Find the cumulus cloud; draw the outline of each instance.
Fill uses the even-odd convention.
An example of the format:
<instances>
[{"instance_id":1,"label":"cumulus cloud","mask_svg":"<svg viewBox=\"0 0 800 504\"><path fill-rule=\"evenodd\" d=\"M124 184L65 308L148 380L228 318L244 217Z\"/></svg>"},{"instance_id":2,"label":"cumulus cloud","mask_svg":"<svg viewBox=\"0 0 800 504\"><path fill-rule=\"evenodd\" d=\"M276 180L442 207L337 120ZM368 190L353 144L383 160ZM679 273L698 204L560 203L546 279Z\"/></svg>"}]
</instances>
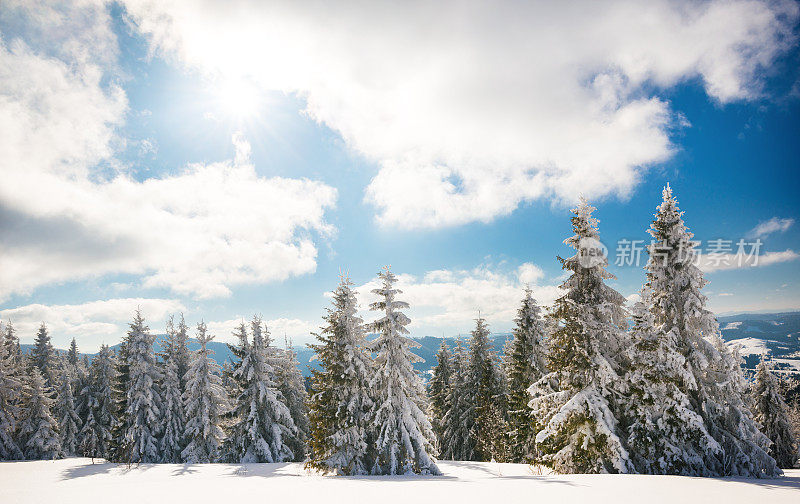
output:
<instances>
[{"instance_id":1,"label":"cumulus cloud","mask_svg":"<svg viewBox=\"0 0 800 504\"><path fill-rule=\"evenodd\" d=\"M523 290L526 283L514 271L508 272L498 267L483 265L470 270L437 270L429 272L421 277L399 273L397 287L404 292L399 298L410 303L409 315L412 321L411 327L417 335L427 334L438 336L441 331L463 333L472 329L479 314L491 324L493 331L505 331L510 329L523 296ZM370 303L378 299L370 290L380 287L377 278L356 288L365 320L374 320L376 313L366 311ZM562 292L556 285L531 285L534 296L540 305L550 305ZM541 270L533 264L526 263L519 268L529 271ZM542 279L544 275L537 275L536 280Z\"/></svg>"},{"instance_id":2,"label":"cumulus cloud","mask_svg":"<svg viewBox=\"0 0 800 504\"><path fill-rule=\"evenodd\" d=\"M273 340L274 345L283 348L287 339L294 345L303 345L313 341L312 332L319 332L320 323L293 318L278 318L265 320L265 322ZM248 328L252 317L241 317L223 321L206 322L210 333L216 336L217 341L229 342L233 343L235 339L232 335L233 331L244 321Z\"/></svg>"},{"instance_id":3,"label":"cumulus cloud","mask_svg":"<svg viewBox=\"0 0 800 504\"><path fill-rule=\"evenodd\" d=\"M580 192L591 198L629 195L648 167L668 159L677 149L670 139L671 131L688 123L659 92L692 79L702 83L709 97L721 103L759 98L764 70L794 42L793 30L799 15L794 2L750 0L615 2L373 2L368 5L315 2L263 2L236 0L223 4L193 0L124 0L125 7L139 30L151 39L153 51L208 74L248 80L266 88L294 92L307 99L307 114L338 132L352 149L375 162L380 169L366 189L365 199L375 205L379 222L402 227L432 227L488 220L511 212L523 202L545 197L571 201Z\"/></svg>"},{"instance_id":4,"label":"cumulus cloud","mask_svg":"<svg viewBox=\"0 0 800 504\"><path fill-rule=\"evenodd\" d=\"M315 271L317 248L313 239L333 232L324 215L335 203L336 189L312 180L259 176L249 158L250 147L246 139L235 135L236 158L207 164L189 164L177 174L147 179L134 178L126 167L115 160L116 147L125 141L117 136L128 110L126 95L117 82L115 64L117 50L107 6L99 1L86 0L78 2L8 2L0 12L0 157L3 179L0 185L0 301L14 293L28 294L41 285L116 273L136 274L144 287L163 288L198 299L229 295L231 286L280 280Z\"/></svg>"},{"instance_id":5,"label":"cumulus cloud","mask_svg":"<svg viewBox=\"0 0 800 504\"><path fill-rule=\"evenodd\" d=\"M748 233L748 236L754 238L761 238L773 233L787 231L794 223L794 219L786 218L781 219L776 217L774 217L766 221L761 222Z\"/></svg>"},{"instance_id":6,"label":"cumulus cloud","mask_svg":"<svg viewBox=\"0 0 800 504\"><path fill-rule=\"evenodd\" d=\"M162 332L164 322L168 314L187 310L179 300L169 299L125 298L66 305L54 305L32 304L4 310L0 310L0 320L12 323L22 343L32 343L39 325L44 322L48 325L54 347L66 349L74 336L81 352L96 352L102 343L113 345L120 342L127 329L125 324L132 320L134 311L139 308L153 332Z\"/></svg>"},{"instance_id":7,"label":"cumulus cloud","mask_svg":"<svg viewBox=\"0 0 800 504\"><path fill-rule=\"evenodd\" d=\"M759 255L740 252L733 254L702 254L698 259L698 266L706 273L718 271L737 269L769 266L775 264L797 260L800 256L797 252L788 249L784 251L778 251L766 252Z\"/></svg>"}]
</instances>

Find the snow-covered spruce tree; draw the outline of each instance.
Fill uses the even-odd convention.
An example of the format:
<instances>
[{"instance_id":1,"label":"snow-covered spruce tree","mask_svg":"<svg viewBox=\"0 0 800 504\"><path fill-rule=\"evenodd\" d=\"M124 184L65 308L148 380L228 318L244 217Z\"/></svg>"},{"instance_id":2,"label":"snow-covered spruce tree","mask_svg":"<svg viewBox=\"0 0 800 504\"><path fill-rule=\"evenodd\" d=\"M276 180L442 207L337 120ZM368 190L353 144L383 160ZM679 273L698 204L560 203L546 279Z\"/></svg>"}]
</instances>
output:
<instances>
[{"instance_id":1,"label":"snow-covered spruce tree","mask_svg":"<svg viewBox=\"0 0 800 504\"><path fill-rule=\"evenodd\" d=\"M387 266L378 276L382 286L371 291L381 297L369 307L384 314L372 325L379 336L368 345L376 352L375 363L375 373L371 382L377 396L373 423L377 427L376 458L372 470L372 474L441 474L432 455L435 437L430 423L425 412L427 408L425 392L420 378L411 363L422 361L411 349L420 347L418 343L405 336L409 331L404 327L411 322L400 310L409 307L408 303L396 300L396 295L403 292L394 287L397 279Z\"/></svg>"},{"instance_id":2,"label":"snow-covered spruce tree","mask_svg":"<svg viewBox=\"0 0 800 504\"><path fill-rule=\"evenodd\" d=\"M774 477L782 474L775 461L768 453L770 441L759 429L747 402L748 396L748 385L741 368L742 361L737 348L730 348L721 338L718 327L715 322L713 333L708 338L711 342L715 353L706 374L708 383L705 388L710 393L704 404L707 414L706 423L709 433L719 442L723 449L724 457L716 459L721 463L721 475L747 477Z\"/></svg>"},{"instance_id":3,"label":"snow-covered spruce tree","mask_svg":"<svg viewBox=\"0 0 800 504\"><path fill-rule=\"evenodd\" d=\"M469 405L463 418L469 430L469 435L474 441L475 450L473 460L481 461L504 460L505 434L508 430L505 415L506 399L504 395L504 386L495 354L490 345L488 326L483 318L477 318L475 328L471 333L467 379L463 392L466 396Z\"/></svg>"},{"instance_id":4,"label":"snow-covered spruce tree","mask_svg":"<svg viewBox=\"0 0 800 504\"><path fill-rule=\"evenodd\" d=\"M129 344L131 332L127 332L114 355L114 369L112 387L112 411L114 418L111 428L112 437L109 443L107 456L111 461L120 462L128 462L130 458L130 446L126 440L126 434L130 425L128 413L128 391L130 387Z\"/></svg>"},{"instance_id":5,"label":"snow-covered spruce tree","mask_svg":"<svg viewBox=\"0 0 800 504\"><path fill-rule=\"evenodd\" d=\"M127 392L126 427L124 439L127 446L127 458L122 461L133 463L151 463L160 461L158 439L161 429L161 417L162 401L158 384L160 376L153 347L154 339L145 323L138 308L128 331L127 352L129 383Z\"/></svg>"},{"instance_id":6,"label":"snow-covered spruce tree","mask_svg":"<svg viewBox=\"0 0 800 504\"><path fill-rule=\"evenodd\" d=\"M186 421L176 358L173 353L166 356L166 360L163 364L163 380L161 385L163 397L163 416L162 421L163 431L160 444L161 461L169 463L177 463L182 461L181 453L185 447L184 440L185 425Z\"/></svg>"},{"instance_id":7,"label":"snow-covered spruce tree","mask_svg":"<svg viewBox=\"0 0 800 504\"><path fill-rule=\"evenodd\" d=\"M67 358L70 365L76 369L79 364L79 354L77 346L76 339L73 337L70 344L70 347L67 354Z\"/></svg>"},{"instance_id":8,"label":"snow-covered spruce tree","mask_svg":"<svg viewBox=\"0 0 800 504\"><path fill-rule=\"evenodd\" d=\"M207 334L207 326L202 322L197 325L197 340L201 347L195 353L187 374L187 389L184 395L184 409L186 413L185 438L188 443L182 454L183 461L190 463L207 463L217 460L224 435L221 425L222 416L227 408L227 398L221 384L220 367L212 357L213 353L207 346L208 342L213 340L213 336Z\"/></svg>"},{"instance_id":9,"label":"snow-covered spruce tree","mask_svg":"<svg viewBox=\"0 0 800 504\"><path fill-rule=\"evenodd\" d=\"M704 463L704 453L720 451L722 447L707 433L702 416L692 408L690 399L685 391L697 389L697 383L687 368L684 356L678 349L674 331L666 333L656 328L653 315L647 307L650 302L650 293L646 286L640 293L641 300L634 305L631 333L632 344L626 351L630 365L624 379L629 388L624 403L628 435L628 447L634 466L638 472L649 474L675 474L697 476L708 476L709 472Z\"/></svg>"},{"instance_id":10,"label":"snow-covered spruce tree","mask_svg":"<svg viewBox=\"0 0 800 504\"><path fill-rule=\"evenodd\" d=\"M246 329L243 323L234 334L241 340L236 352L242 357L235 364L233 375L238 384L239 395L235 400L230 416L230 427L225 445L223 459L235 463L280 462L293 459L294 455L287 443L297 430L282 396L275 383L275 372L267 361L267 346L263 324L260 318L256 316L251 323L252 342L248 342Z\"/></svg>"},{"instance_id":11,"label":"snow-covered spruce tree","mask_svg":"<svg viewBox=\"0 0 800 504\"><path fill-rule=\"evenodd\" d=\"M184 436L186 419L184 411L183 399L182 378L179 373L178 362L186 350L186 338L179 335L174 326L174 317L170 316L167 322L166 331L167 336L163 344L163 350L160 354L162 379L161 386L163 403L161 424L163 428L160 444L161 461L169 463L177 463L182 461L181 453L185 447ZM186 325L182 318L181 324Z\"/></svg>"},{"instance_id":12,"label":"snow-covered spruce tree","mask_svg":"<svg viewBox=\"0 0 800 504\"><path fill-rule=\"evenodd\" d=\"M541 452L540 462L562 473L629 472L632 468L619 426L616 403L621 387L617 359L626 342L624 297L603 282L614 276L606 271L607 260L600 250L598 239L597 220L591 216L594 209L582 197L571 218L574 235L564 241L577 251L572 257L558 260L571 275L560 287L567 292L555 301L551 315L559 322L549 339L547 368L549 372L529 388L532 399L529 404L537 422L545 427L536 434L537 447Z\"/></svg>"},{"instance_id":13,"label":"snow-covered spruce tree","mask_svg":"<svg viewBox=\"0 0 800 504\"><path fill-rule=\"evenodd\" d=\"M54 400L50 397L50 392L38 367L34 367L31 371L25 390L22 418L19 431L25 458L31 460L49 460L61 457L62 453L58 431L58 424L51 414L51 408Z\"/></svg>"},{"instance_id":14,"label":"snow-covered spruce tree","mask_svg":"<svg viewBox=\"0 0 800 504\"><path fill-rule=\"evenodd\" d=\"M84 456L94 458L104 458L109 456L109 447L112 437L111 430L115 421L114 413L113 384L116 371L113 351L106 345L102 345L100 351L93 360L89 372L89 380L82 393L86 398L87 415L79 436L79 452Z\"/></svg>"},{"instance_id":15,"label":"snow-covered spruce tree","mask_svg":"<svg viewBox=\"0 0 800 504\"><path fill-rule=\"evenodd\" d=\"M8 353L14 360L17 366L21 366L21 353L19 340L16 335L16 331L11 322L7 321L4 325L4 331L2 331L3 339L3 343L6 348Z\"/></svg>"},{"instance_id":16,"label":"snow-covered spruce tree","mask_svg":"<svg viewBox=\"0 0 800 504\"><path fill-rule=\"evenodd\" d=\"M38 329L34 345L30 354L30 361L33 366L38 368L44 380L47 387L54 387L55 381L56 353L51 343L51 339L46 325L43 321Z\"/></svg>"},{"instance_id":17,"label":"snow-covered spruce tree","mask_svg":"<svg viewBox=\"0 0 800 504\"><path fill-rule=\"evenodd\" d=\"M78 435L82 426L81 421L76 411L74 395L72 389L73 376L71 372L64 372L58 381L59 381L54 413L59 425L59 433L62 450L65 456L73 456L77 454L78 440Z\"/></svg>"},{"instance_id":18,"label":"snow-covered spruce tree","mask_svg":"<svg viewBox=\"0 0 800 504\"><path fill-rule=\"evenodd\" d=\"M544 339L546 331L540 308L533 298L530 288L526 288L522 304L518 311L513 332L513 338L510 342L506 354L505 362L508 392L508 419L510 435L509 457L511 462L530 463L535 457L535 436L539 429L528 405L530 398L528 391L529 386L538 380L546 373L546 356Z\"/></svg>"},{"instance_id":19,"label":"snow-covered spruce tree","mask_svg":"<svg viewBox=\"0 0 800 504\"><path fill-rule=\"evenodd\" d=\"M469 361L467 350L458 339L453 353L451 377L445 400L446 408L442 421L443 431L442 444L440 448L441 458L448 460L475 460L475 440L470 434L470 427L465 419L471 412L471 406L465 393L468 381Z\"/></svg>"},{"instance_id":20,"label":"snow-covered spruce tree","mask_svg":"<svg viewBox=\"0 0 800 504\"><path fill-rule=\"evenodd\" d=\"M780 394L778 385L766 362L762 359L756 369L755 381L752 388L752 397L754 417L760 426L762 431L772 442L769 449L770 454L781 468L793 468L798 455L798 447L794 432L788 416L788 408L783 398Z\"/></svg>"},{"instance_id":21,"label":"snow-covered spruce tree","mask_svg":"<svg viewBox=\"0 0 800 504\"><path fill-rule=\"evenodd\" d=\"M0 345L0 460L18 460L24 457L15 438L17 421L20 415L19 404L20 392L22 384L17 373L15 359L12 353L14 345L7 345L5 341Z\"/></svg>"},{"instance_id":22,"label":"snow-covered spruce tree","mask_svg":"<svg viewBox=\"0 0 800 504\"><path fill-rule=\"evenodd\" d=\"M355 292L351 289L352 283L347 277L342 277L332 296L332 308L328 308L324 319L326 324L316 336L318 343L310 346L315 352L320 368L312 371L309 411L310 429L310 459L306 466L325 472L333 472L346 475L364 475L372 467L374 446L369 414L374 404L369 384L373 371L370 355L366 350L365 329L362 319L357 315L358 309Z\"/></svg>"},{"instance_id":23,"label":"snow-covered spruce tree","mask_svg":"<svg viewBox=\"0 0 800 504\"><path fill-rule=\"evenodd\" d=\"M431 422L435 433L437 437L440 453L445 453L444 438L444 418L448 408L448 395L452 380L453 370L453 365L451 353L445 339L442 339L437 355L437 364L433 369L433 373L430 381L428 395L429 395L432 415Z\"/></svg>"},{"instance_id":24,"label":"snow-covered spruce tree","mask_svg":"<svg viewBox=\"0 0 800 504\"><path fill-rule=\"evenodd\" d=\"M172 353L177 366L177 374L180 380L181 392L185 392L186 388L186 374L190 365L191 359L190 352L188 348L188 328L182 312L176 329L173 323L173 318L171 315L168 322L169 327L173 328L174 332L172 335Z\"/></svg>"},{"instance_id":25,"label":"snow-covered spruce tree","mask_svg":"<svg viewBox=\"0 0 800 504\"><path fill-rule=\"evenodd\" d=\"M674 339L677 350L685 359L681 389L688 395L690 410L702 415L706 430L723 450L704 449L708 446L702 437L699 445L686 450L690 453L703 453L703 467L698 473L717 476L732 475L751 477L771 476L781 473L766 451L769 440L758 431L748 407L743 403L744 383L737 356L726 347L719 336L719 327L712 313L706 309L706 298L700 290L707 283L696 263L693 236L686 227L671 189L668 185L664 190L653 223L648 231L654 240L648 247L649 259L645 268L647 277L646 286L650 292L647 304L657 331Z\"/></svg>"},{"instance_id":26,"label":"snow-covered spruce tree","mask_svg":"<svg viewBox=\"0 0 800 504\"><path fill-rule=\"evenodd\" d=\"M293 422L298 432L286 440L294 456L293 460L297 462L305 460L307 455L307 445L309 437L308 400L304 379L300 371L296 355L288 339L285 350L277 349L278 366L272 365L276 370L276 374L278 389L281 393L289 410Z\"/></svg>"}]
</instances>

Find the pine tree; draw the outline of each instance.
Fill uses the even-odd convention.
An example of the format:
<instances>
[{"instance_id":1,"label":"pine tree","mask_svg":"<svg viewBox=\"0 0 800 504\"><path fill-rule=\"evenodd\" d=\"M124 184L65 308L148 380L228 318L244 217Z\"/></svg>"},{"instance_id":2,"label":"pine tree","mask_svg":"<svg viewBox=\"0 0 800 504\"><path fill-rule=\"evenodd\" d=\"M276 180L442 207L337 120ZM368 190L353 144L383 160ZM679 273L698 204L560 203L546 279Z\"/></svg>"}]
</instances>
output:
<instances>
[{"instance_id":1,"label":"pine tree","mask_svg":"<svg viewBox=\"0 0 800 504\"><path fill-rule=\"evenodd\" d=\"M15 359L13 353L14 349L13 344L7 344L10 338L0 343L0 460L19 460L24 457L15 438L16 427L20 414L19 406L20 392L22 385L17 374ZM9 325L6 329L6 334L10 334L8 329Z\"/></svg>"},{"instance_id":2,"label":"pine tree","mask_svg":"<svg viewBox=\"0 0 800 504\"><path fill-rule=\"evenodd\" d=\"M233 375L238 384L239 392L231 413L232 420L224 450L224 458L231 462L243 463L280 462L293 459L294 455L287 443L297 432L284 399L275 382L275 372L268 362L268 353L263 324L259 317L255 317L251 323L252 342L248 342L246 329L243 322L234 335L241 339L236 352L242 357L235 364Z\"/></svg>"},{"instance_id":3,"label":"pine tree","mask_svg":"<svg viewBox=\"0 0 800 504\"><path fill-rule=\"evenodd\" d=\"M166 331L167 337L164 343L164 350L160 355L163 380L161 385L163 404L162 410L163 414L162 422L163 430L160 442L160 450L163 463L177 463L182 461L181 453L185 447L184 436L186 419L184 411L183 400L182 378L179 373L178 363L181 359L186 349L186 338L179 335L174 326L173 317L169 316L167 323ZM184 326L185 322L182 317L180 325Z\"/></svg>"},{"instance_id":4,"label":"pine tree","mask_svg":"<svg viewBox=\"0 0 800 504\"><path fill-rule=\"evenodd\" d=\"M12 323L9 321L5 323L5 330L2 331L3 337L3 345L6 347L7 353L13 360L18 371L22 363L20 345L18 337L16 335L16 331Z\"/></svg>"},{"instance_id":5,"label":"pine tree","mask_svg":"<svg viewBox=\"0 0 800 504\"><path fill-rule=\"evenodd\" d=\"M79 354L77 346L76 340L74 337L71 341L69 350L67 355L69 364L75 368L77 368L79 364Z\"/></svg>"},{"instance_id":6,"label":"pine tree","mask_svg":"<svg viewBox=\"0 0 800 504\"><path fill-rule=\"evenodd\" d=\"M212 357L213 351L207 348L207 344L214 337L207 334L207 326L202 322L197 325L197 340L201 347L195 352L187 376L187 389L184 395L184 407L187 418L185 429L185 437L188 443L182 454L183 461L191 463L207 463L217 460L224 435L221 425L222 416L227 406L227 400L220 378L221 369Z\"/></svg>"},{"instance_id":7,"label":"pine tree","mask_svg":"<svg viewBox=\"0 0 800 504\"><path fill-rule=\"evenodd\" d=\"M34 345L31 351L31 361L32 365L39 369L47 387L52 387L55 382L55 376L56 356L46 324L43 322L38 329Z\"/></svg>"},{"instance_id":8,"label":"pine tree","mask_svg":"<svg viewBox=\"0 0 800 504\"><path fill-rule=\"evenodd\" d=\"M605 269L608 260L600 252L596 219L592 217L593 208L582 198L571 219L574 234L564 242L576 250L576 254L566 260L559 257L562 267L571 274L561 287L567 292L556 300L551 315L559 323L549 339L547 366L550 372L529 388L532 398L529 404L538 423L545 427L536 434L536 442L542 453L541 462L563 473L629 472L632 468L620 433L616 402L622 387L617 359L626 344L624 297L604 283L605 279L615 278Z\"/></svg>"},{"instance_id":9,"label":"pine tree","mask_svg":"<svg viewBox=\"0 0 800 504\"><path fill-rule=\"evenodd\" d=\"M22 420L20 424L20 434L25 458L31 460L49 460L61 457L62 453L58 431L58 424L51 414L53 400L50 396L50 392L37 366L31 372L25 392Z\"/></svg>"},{"instance_id":10,"label":"pine tree","mask_svg":"<svg viewBox=\"0 0 800 504\"><path fill-rule=\"evenodd\" d=\"M675 474L695 476L709 476L704 460L704 453L722 450L720 446L707 432L702 416L692 409L690 400L685 390L697 390L697 384L693 376L687 371L686 360L678 349L674 331L665 333L656 328L653 315L647 308L650 301L650 291L644 288L641 293L641 301L634 305L631 333L632 344L627 351L630 364L624 380L628 385L625 407L628 426L628 445L633 463L638 472L649 474Z\"/></svg>"},{"instance_id":11,"label":"pine tree","mask_svg":"<svg viewBox=\"0 0 800 504\"><path fill-rule=\"evenodd\" d=\"M473 460L479 461L500 460L504 458L505 433L507 429L505 414L506 408L502 378L499 373L496 356L490 347L489 338L489 330L484 319L479 317L476 321L476 327L471 333L467 378L463 392L467 396L468 406L463 419L469 431L469 445L474 446Z\"/></svg>"},{"instance_id":12,"label":"pine tree","mask_svg":"<svg viewBox=\"0 0 800 504\"><path fill-rule=\"evenodd\" d=\"M442 339L437 356L437 364L433 369L432 375L429 386L429 393L432 416L432 425L438 441L438 445L441 453L445 453L444 440L444 418L448 408L448 396L453 377L453 366L452 357L448 346L446 340Z\"/></svg>"},{"instance_id":13,"label":"pine tree","mask_svg":"<svg viewBox=\"0 0 800 504\"><path fill-rule=\"evenodd\" d=\"M162 425L164 430L160 442L160 449L163 462L172 463L177 463L182 461L181 454L184 448L184 434L186 421L176 359L174 355L168 355L163 366L163 380L162 384L163 400L163 414Z\"/></svg>"},{"instance_id":14,"label":"pine tree","mask_svg":"<svg viewBox=\"0 0 800 504\"><path fill-rule=\"evenodd\" d=\"M130 418L128 414L128 391L130 387L129 345L130 333L126 333L120 345L115 353L114 364L114 376L111 389L112 395L112 411L114 419L111 429L112 437L108 447L108 456L110 460L118 462L130 462L131 445L126 440L126 436L130 423Z\"/></svg>"},{"instance_id":15,"label":"pine tree","mask_svg":"<svg viewBox=\"0 0 800 504\"><path fill-rule=\"evenodd\" d=\"M458 339L453 353L451 383L447 390L446 401L446 410L442 420L443 426L443 435L442 444L440 448L441 458L449 460L474 460L476 440L470 435L470 425L466 420L472 412L470 403L465 392L469 379L469 360L467 351Z\"/></svg>"},{"instance_id":16,"label":"pine tree","mask_svg":"<svg viewBox=\"0 0 800 504\"><path fill-rule=\"evenodd\" d=\"M131 463L151 463L160 461L158 438L161 429L160 425L162 402L158 384L160 377L153 348L154 339L145 323L138 308L128 333L127 357L129 373L129 386L127 392L126 427L124 440L128 448L128 457L125 461Z\"/></svg>"},{"instance_id":17,"label":"pine tree","mask_svg":"<svg viewBox=\"0 0 800 504\"><path fill-rule=\"evenodd\" d=\"M60 445L65 456L73 456L77 454L78 436L82 424L76 410L74 396L72 390L72 377L70 372L64 373L59 381L59 387L54 412L59 425Z\"/></svg>"},{"instance_id":18,"label":"pine tree","mask_svg":"<svg viewBox=\"0 0 800 504\"><path fill-rule=\"evenodd\" d=\"M87 397L87 416L80 433L80 439L79 450L82 455L93 458L109 457L109 450L112 437L112 428L115 424L114 409L113 385L116 373L114 354L107 345L102 345L100 351L95 357L91 364L90 371L90 378L82 393Z\"/></svg>"},{"instance_id":19,"label":"pine tree","mask_svg":"<svg viewBox=\"0 0 800 504\"><path fill-rule=\"evenodd\" d=\"M172 350L177 367L177 373L180 380L182 394L186 389L186 374L189 368L191 359L188 347L188 327L185 321L183 313L181 313L180 320L177 327L174 331L173 336ZM173 317L170 317L168 326L173 327Z\"/></svg>"},{"instance_id":20,"label":"pine tree","mask_svg":"<svg viewBox=\"0 0 800 504\"><path fill-rule=\"evenodd\" d=\"M369 414L373 405L369 382L372 372L372 362L366 349L365 328L362 320L357 314L356 294L351 288L352 284L348 277L342 277L332 296L333 307L327 309L326 324L316 336L319 343L311 346L321 367L312 371L309 412L310 428L310 459L306 466L325 472L334 472L346 475L364 475L371 468L373 456L373 445L369 420Z\"/></svg>"},{"instance_id":21,"label":"pine tree","mask_svg":"<svg viewBox=\"0 0 800 504\"><path fill-rule=\"evenodd\" d=\"M744 403L745 386L737 355L729 350L720 339L718 325L712 313L706 309L706 298L700 291L707 282L696 264L693 236L686 227L671 189L668 185L663 192L663 198L648 232L653 238L653 243L648 247L649 259L645 268L647 277L646 287L649 291L648 309L652 313L655 329L673 339L677 350L686 360L678 374L683 374L681 389L689 398L688 408L702 416L707 431L722 449L705 449L709 445L701 436L699 442L686 449L690 454L703 453L703 468L693 469L699 473L718 476L731 475L754 477L772 476L781 473L766 451L769 440L757 429L748 407Z\"/></svg>"},{"instance_id":22,"label":"pine tree","mask_svg":"<svg viewBox=\"0 0 800 504\"><path fill-rule=\"evenodd\" d=\"M304 379L300 371L296 355L288 339L285 350L277 349L278 365L273 365L277 372L276 376L278 389L283 397L297 431L295 435L290 436L286 441L294 456L293 460L298 462L306 459L307 445L309 437L308 400Z\"/></svg>"},{"instance_id":23,"label":"pine tree","mask_svg":"<svg viewBox=\"0 0 800 504\"><path fill-rule=\"evenodd\" d=\"M761 427L761 431L769 438L772 443L769 449L770 454L781 468L793 468L798 455L797 440L788 416L788 408L783 398L780 394L775 378L770 371L766 362L762 359L756 369L756 375L752 390L755 419Z\"/></svg>"},{"instance_id":24,"label":"pine tree","mask_svg":"<svg viewBox=\"0 0 800 504\"><path fill-rule=\"evenodd\" d=\"M528 404L530 397L527 391L531 384L539 380L546 372L546 356L544 341L546 329L540 314L540 309L533 298L530 288L526 288L522 305L518 311L512 338L506 356L506 374L508 378L508 412L510 435L510 445L509 450L511 462L529 463L536 458L535 445L535 435L541 426L537 426L533 418Z\"/></svg>"},{"instance_id":25,"label":"pine tree","mask_svg":"<svg viewBox=\"0 0 800 504\"><path fill-rule=\"evenodd\" d=\"M418 343L405 336L408 332L405 326L411 322L400 310L409 307L408 303L396 300L396 295L403 292L394 287L397 279L387 266L378 276L382 283L381 287L372 291L380 297L379 301L371 304L370 308L384 315L373 324L378 336L369 346L377 353L375 360L376 371L371 383L378 394L374 416L374 422L378 429L376 446L377 454L372 470L373 474L405 474L413 472L423 474L441 474L432 455L435 436L425 412L427 407L424 389L420 378L411 363L422 361L411 349L420 347Z\"/></svg>"}]
</instances>

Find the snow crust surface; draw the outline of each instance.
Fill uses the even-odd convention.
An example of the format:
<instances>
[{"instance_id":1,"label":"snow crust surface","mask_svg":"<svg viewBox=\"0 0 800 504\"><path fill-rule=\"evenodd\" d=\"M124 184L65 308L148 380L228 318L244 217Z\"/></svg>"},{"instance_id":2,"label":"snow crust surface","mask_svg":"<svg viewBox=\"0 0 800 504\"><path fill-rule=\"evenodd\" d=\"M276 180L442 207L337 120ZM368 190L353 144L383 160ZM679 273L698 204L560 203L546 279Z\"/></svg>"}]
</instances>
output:
<instances>
[{"instance_id":1,"label":"snow crust surface","mask_svg":"<svg viewBox=\"0 0 800 504\"><path fill-rule=\"evenodd\" d=\"M306 471L300 463L246 464L143 464L129 467L120 464L94 463L84 458L71 458L53 461L0 462L0 502L12 504L112 502L116 504L254 502L323 502L327 504L367 502L396 503L457 502L461 503L510 502L598 503L611 502L616 504L648 502L646 504L702 502L793 504L800 502L800 470L787 470L784 478L768 480L637 475L553 475L524 464L509 464L439 461L442 476L363 476L357 477L323 476Z\"/></svg>"}]
</instances>

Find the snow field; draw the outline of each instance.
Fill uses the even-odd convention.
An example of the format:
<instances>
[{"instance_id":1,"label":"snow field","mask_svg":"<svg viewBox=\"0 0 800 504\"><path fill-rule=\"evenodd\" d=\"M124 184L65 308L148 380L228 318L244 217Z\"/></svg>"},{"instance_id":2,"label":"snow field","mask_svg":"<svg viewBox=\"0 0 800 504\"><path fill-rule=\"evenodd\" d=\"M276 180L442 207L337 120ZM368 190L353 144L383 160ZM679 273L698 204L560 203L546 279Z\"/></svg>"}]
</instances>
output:
<instances>
[{"instance_id":1,"label":"snow field","mask_svg":"<svg viewBox=\"0 0 800 504\"><path fill-rule=\"evenodd\" d=\"M800 470L787 470L785 478L766 480L636 475L552 475L523 464L507 464L439 461L438 465L444 476L374 476L352 477L322 476L306 471L300 463L256 464L144 464L128 467L122 464L94 463L84 458L71 458L53 461L0 462L0 502L7 504L112 502L116 504L262 502L389 503L479 503L550 502L562 504L579 503L623 503L671 504L716 502L721 503L775 504L800 502Z\"/></svg>"}]
</instances>

